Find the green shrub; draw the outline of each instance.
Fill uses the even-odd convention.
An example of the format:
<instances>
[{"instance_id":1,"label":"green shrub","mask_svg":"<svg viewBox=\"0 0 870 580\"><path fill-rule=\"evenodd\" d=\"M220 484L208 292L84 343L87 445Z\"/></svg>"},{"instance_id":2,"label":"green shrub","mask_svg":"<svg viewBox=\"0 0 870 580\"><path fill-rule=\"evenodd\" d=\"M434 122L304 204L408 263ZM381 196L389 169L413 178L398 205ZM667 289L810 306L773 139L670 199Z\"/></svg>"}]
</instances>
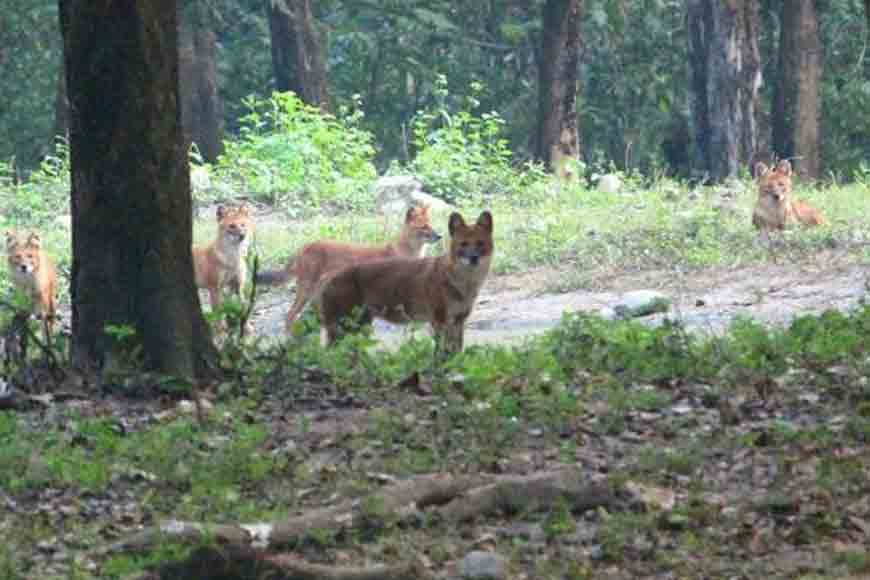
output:
<instances>
[{"instance_id":1,"label":"green shrub","mask_svg":"<svg viewBox=\"0 0 870 580\"><path fill-rule=\"evenodd\" d=\"M65 140L58 138L54 154L45 157L38 168L32 172L27 180L17 183L14 177L14 169L12 163L0 162L0 210L6 221L30 225L45 222L59 215L69 213L70 171L69 147Z\"/></svg>"},{"instance_id":2,"label":"green shrub","mask_svg":"<svg viewBox=\"0 0 870 580\"><path fill-rule=\"evenodd\" d=\"M225 150L216 163L214 175L220 185L200 197L220 197L225 187L294 212L323 207L348 210L364 208L372 204L368 190L377 173L372 162L374 154L371 135L357 126L363 113L343 111L337 116L332 116L304 103L294 93L276 93L266 100L250 96L244 102L249 112L243 117L240 138L225 142Z\"/></svg>"},{"instance_id":3,"label":"green shrub","mask_svg":"<svg viewBox=\"0 0 870 580\"><path fill-rule=\"evenodd\" d=\"M484 86L473 82L463 110L452 112L447 104L449 94L446 76L438 75L434 91L437 102L434 108L418 112L413 122L413 143L416 154L409 168L438 196L452 203L472 200L479 196L499 196L516 193L544 180L546 174L538 165L528 165L523 172L515 170L510 163L512 155L507 140L502 136L505 120L496 112L478 112L479 98Z\"/></svg>"}]
</instances>

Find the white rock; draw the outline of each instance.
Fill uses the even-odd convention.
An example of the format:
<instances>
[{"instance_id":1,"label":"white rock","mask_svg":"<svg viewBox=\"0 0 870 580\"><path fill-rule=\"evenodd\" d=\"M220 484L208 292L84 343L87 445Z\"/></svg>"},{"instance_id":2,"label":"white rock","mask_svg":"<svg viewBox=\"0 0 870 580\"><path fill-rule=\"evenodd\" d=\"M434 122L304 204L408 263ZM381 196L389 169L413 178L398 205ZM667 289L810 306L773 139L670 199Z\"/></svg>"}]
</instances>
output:
<instances>
[{"instance_id":1,"label":"white rock","mask_svg":"<svg viewBox=\"0 0 870 580\"><path fill-rule=\"evenodd\" d=\"M453 206L423 191L423 185L416 177L408 175L400 175L398 176L385 176L378 179L373 187L377 211L385 215L403 216L409 206L416 205L428 206L433 212L445 212L451 210Z\"/></svg>"},{"instance_id":2,"label":"white rock","mask_svg":"<svg viewBox=\"0 0 870 580\"><path fill-rule=\"evenodd\" d=\"M599 191L612 194L620 191L622 187L622 183L620 177L615 174L605 174L598 179L596 186Z\"/></svg>"}]
</instances>

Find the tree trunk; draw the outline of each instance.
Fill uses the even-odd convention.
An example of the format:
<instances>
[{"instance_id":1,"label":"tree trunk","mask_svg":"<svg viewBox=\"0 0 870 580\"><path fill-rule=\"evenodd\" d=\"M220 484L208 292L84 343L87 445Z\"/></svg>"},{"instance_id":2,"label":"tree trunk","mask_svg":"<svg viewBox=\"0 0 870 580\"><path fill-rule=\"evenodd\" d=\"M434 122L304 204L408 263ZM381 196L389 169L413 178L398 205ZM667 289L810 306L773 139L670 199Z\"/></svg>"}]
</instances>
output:
<instances>
[{"instance_id":1,"label":"tree trunk","mask_svg":"<svg viewBox=\"0 0 870 580\"><path fill-rule=\"evenodd\" d=\"M90 0L59 0L70 111L72 238L73 254L71 288L72 300L73 363L86 369L111 368L122 350L105 328L110 324L135 328L147 367L162 373L193 378L212 374L217 357L193 281L191 200L187 159L182 137L178 99L177 15L175 0L152 0L148 2L94 2Z\"/></svg>"},{"instance_id":2,"label":"tree trunk","mask_svg":"<svg viewBox=\"0 0 870 580\"><path fill-rule=\"evenodd\" d=\"M305 102L326 111L329 102L326 64L322 46L311 9L310 0L266 0L270 26L271 48L276 91L293 91Z\"/></svg>"},{"instance_id":3,"label":"tree trunk","mask_svg":"<svg viewBox=\"0 0 870 580\"><path fill-rule=\"evenodd\" d=\"M797 173L805 178L818 179L821 173L820 136L820 123L821 46L815 0L784 0L782 6L778 73L773 120L773 141L775 153L782 158L794 159Z\"/></svg>"},{"instance_id":4,"label":"tree trunk","mask_svg":"<svg viewBox=\"0 0 870 580\"><path fill-rule=\"evenodd\" d=\"M578 66L580 42L580 31L579 26L582 0L547 0L543 10L543 26L538 89L539 93L538 130L536 142L536 156L562 178L576 178L572 161L577 160L579 153L579 136L577 128L576 98L578 87Z\"/></svg>"},{"instance_id":5,"label":"tree trunk","mask_svg":"<svg viewBox=\"0 0 870 580\"><path fill-rule=\"evenodd\" d=\"M211 28L209 20L200 9L191 12L180 55L180 86L182 110L182 119L186 143L194 142L204 159L214 163L221 152L223 132L221 106L217 82L217 47L216 36Z\"/></svg>"},{"instance_id":6,"label":"tree trunk","mask_svg":"<svg viewBox=\"0 0 870 580\"><path fill-rule=\"evenodd\" d=\"M760 58L758 44L759 17L757 0L689 0L687 6L692 115L697 144L702 163L712 180L719 181L735 176L740 166L749 164L755 153L757 136L756 114L761 77Z\"/></svg>"}]
</instances>

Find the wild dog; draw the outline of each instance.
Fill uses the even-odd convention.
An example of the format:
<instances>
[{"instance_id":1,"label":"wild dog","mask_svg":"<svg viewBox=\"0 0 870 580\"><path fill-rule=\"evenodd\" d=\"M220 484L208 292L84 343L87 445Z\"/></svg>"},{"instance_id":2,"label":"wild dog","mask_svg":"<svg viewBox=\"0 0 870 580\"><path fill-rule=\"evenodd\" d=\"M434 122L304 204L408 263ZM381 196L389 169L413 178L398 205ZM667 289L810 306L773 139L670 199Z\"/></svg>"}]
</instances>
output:
<instances>
[{"instance_id":1,"label":"wild dog","mask_svg":"<svg viewBox=\"0 0 870 580\"><path fill-rule=\"evenodd\" d=\"M47 342L50 338L56 313L56 299L57 275L53 261L42 248L41 239L38 233L29 233L26 238L20 239L14 232L6 231L6 239L7 261L11 279L15 288L31 300L30 313L42 319L44 336Z\"/></svg>"},{"instance_id":2,"label":"wild dog","mask_svg":"<svg viewBox=\"0 0 870 580\"><path fill-rule=\"evenodd\" d=\"M439 356L459 352L463 349L465 323L472 311L480 289L488 274L493 254L493 219L489 211L483 211L474 225L467 225L462 216L454 212L449 219L450 244L448 253L438 257L422 258L393 258L358 264L345 268L326 281L315 299L319 300L322 338L326 345L331 345L340 337L348 320L360 308L364 323L370 323L373 316L398 324L414 321L430 322Z\"/></svg>"},{"instance_id":3,"label":"wild dog","mask_svg":"<svg viewBox=\"0 0 870 580\"><path fill-rule=\"evenodd\" d=\"M754 209L752 219L753 226L759 230L762 238L768 241L770 232L775 230L780 231L784 230L787 226L798 223L808 226L824 225L826 221L820 212L802 200L796 200L792 198L792 166L788 160L780 160L774 169L769 168L762 162L758 162L755 167L758 191L758 196Z\"/></svg>"},{"instance_id":4,"label":"wild dog","mask_svg":"<svg viewBox=\"0 0 870 580\"><path fill-rule=\"evenodd\" d=\"M288 332L316 289L325 278L348 266L374 260L396 257L408 257L419 258L423 256L426 244L439 241L442 237L431 226L428 207L418 206L407 209L403 226L397 238L383 246L368 246L330 241L318 241L307 244L295 255L283 269L259 272L256 277L257 284L270 285L280 285L295 277L297 282L295 300L287 314L286 327Z\"/></svg>"},{"instance_id":5,"label":"wild dog","mask_svg":"<svg viewBox=\"0 0 870 580\"><path fill-rule=\"evenodd\" d=\"M221 305L224 288L229 287L234 294L240 297L247 278L247 269L246 258L254 228L254 223L247 206L229 207L220 204L215 212L218 228L216 239L210 245L192 248L196 287L207 289L212 310L217 309Z\"/></svg>"}]
</instances>

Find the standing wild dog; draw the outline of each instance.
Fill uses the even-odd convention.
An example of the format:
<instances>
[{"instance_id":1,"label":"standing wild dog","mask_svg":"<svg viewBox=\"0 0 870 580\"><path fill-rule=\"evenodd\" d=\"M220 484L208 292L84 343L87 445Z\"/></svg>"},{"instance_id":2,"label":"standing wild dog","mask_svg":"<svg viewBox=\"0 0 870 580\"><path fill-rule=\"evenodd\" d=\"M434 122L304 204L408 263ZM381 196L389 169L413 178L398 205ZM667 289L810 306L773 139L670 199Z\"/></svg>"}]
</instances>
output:
<instances>
[{"instance_id":1,"label":"standing wild dog","mask_svg":"<svg viewBox=\"0 0 870 580\"><path fill-rule=\"evenodd\" d=\"M230 209L220 204L216 211L218 230L216 239L210 245L192 248L196 287L207 289L212 310L216 309L221 305L223 289L228 286L233 293L240 296L246 281L247 271L246 258L254 225L247 206L244 205Z\"/></svg>"},{"instance_id":2,"label":"standing wild dog","mask_svg":"<svg viewBox=\"0 0 870 580\"><path fill-rule=\"evenodd\" d=\"M463 347L464 325L474 306L480 289L488 274L493 253L493 220L489 211L483 211L474 225L467 225L460 213L453 213L449 219L450 244L448 253L443 256L419 259L407 258L395 258L357 264L340 271L324 284L318 296L323 337L327 345L332 344L340 337L343 325L356 309L362 309L363 323L369 323L374 316L395 323L407 323L413 321L429 322L432 327L438 353L442 355L461 351Z\"/></svg>"},{"instance_id":3,"label":"standing wild dog","mask_svg":"<svg viewBox=\"0 0 870 580\"><path fill-rule=\"evenodd\" d=\"M283 269L259 272L256 276L256 284L277 285L285 283L291 278L297 278L295 301L287 314L286 328L289 333L293 323L302 311L317 287L326 277L348 266L374 260L396 257L422 258L426 244L438 241L442 238L431 226L428 207L412 207L407 210L404 224L397 238L383 246L367 246L329 241L319 241L310 243L301 248Z\"/></svg>"},{"instance_id":4,"label":"standing wild dog","mask_svg":"<svg viewBox=\"0 0 870 580\"><path fill-rule=\"evenodd\" d=\"M31 232L23 241L14 232L6 232L6 243L8 267L13 284L16 289L30 298L31 302L30 312L43 320L43 330L46 341L50 338L56 311L55 297L57 281L56 271L53 261L42 248L40 235Z\"/></svg>"},{"instance_id":5,"label":"standing wild dog","mask_svg":"<svg viewBox=\"0 0 870 580\"><path fill-rule=\"evenodd\" d=\"M782 231L786 226L798 223L809 226L824 225L826 221L818 210L803 201L792 199L792 166L788 160L782 160L772 169L768 168L763 162L758 162L755 167L758 190L758 198L753 212L752 223L758 229L765 240L769 239L769 233L774 230Z\"/></svg>"}]
</instances>

